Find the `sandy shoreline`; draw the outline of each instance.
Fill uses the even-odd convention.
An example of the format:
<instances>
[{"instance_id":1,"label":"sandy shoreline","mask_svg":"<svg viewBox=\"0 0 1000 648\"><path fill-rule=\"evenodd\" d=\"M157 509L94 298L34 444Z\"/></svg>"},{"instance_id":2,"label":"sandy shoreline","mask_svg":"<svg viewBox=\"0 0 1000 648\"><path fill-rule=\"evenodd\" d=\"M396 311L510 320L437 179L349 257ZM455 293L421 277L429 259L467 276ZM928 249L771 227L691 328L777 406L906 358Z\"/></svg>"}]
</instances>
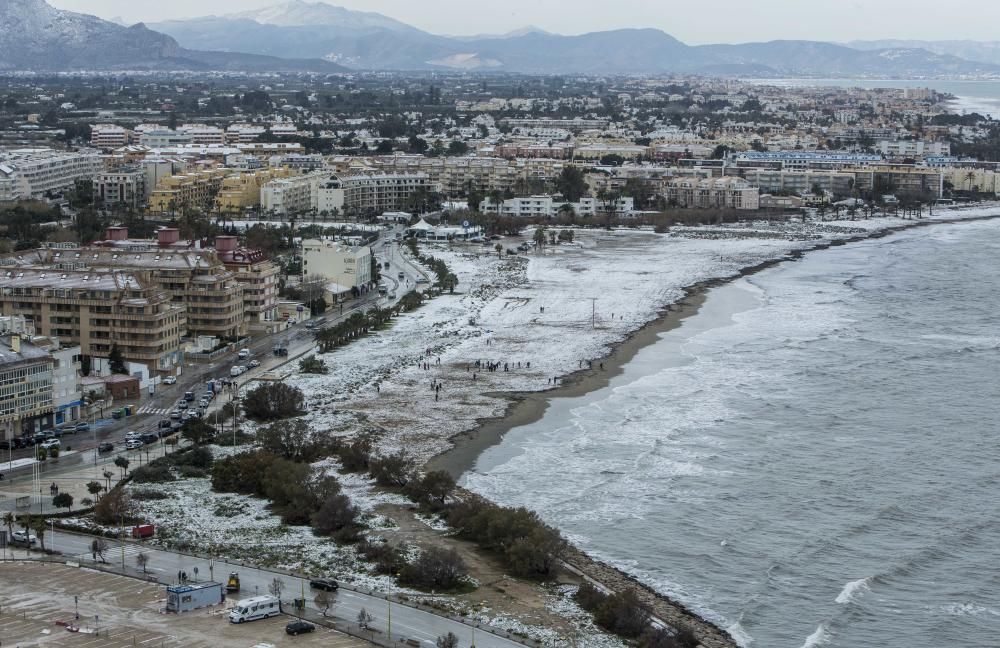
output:
<instances>
[{"instance_id":1,"label":"sandy shoreline","mask_svg":"<svg viewBox=\"0 0 1000 648\"><path fill-rule=\"evenodd\" d=\"M540 392L492 393L494 397L507 399L509 403L501 417L480 419L477 427L451 437L452 447L430 459L425 467L432 470L445 470L457 479L474 468L479 456L487 449L499 443L509 430L539 421L548 409L551 399L581 396L606 387L642 349L658 341L662 334L676 329L688 318L698 313L711 290L785 262L798 260L808 253L857 242L881 238L914 228L1000 218L1000 214L978 217L917 221L839 240L827 241L745 268L731 276L700 282L685 289L685 296L665 308L659 315L611 347L610 351L603 359L604 369L580 370L564 377L560 386ZM572 570L614 588L633 587L657 617L669 623L686 625L694 629L704 645L716 648L734 648L738 645L725 629L703 618L683 604L639 581L635 577L595 559L574 547L566 561Z\"/></svg>"},{"instance_id":2,"label":"sandy shoreline","mask_svg":"<svg viewBox=\"0 0 1000 648\"><path fill-rule=\"evenodd\" d=\"M916 221L848 238L822 242L743 269L731 276L704 281L685 288L685 296L662 310L660 315L645 324L614 345L606 356L595 360L595 368L577 371L563 377L559 386L536 392L493 392L486 395L507 400L509 404L501 416L479 419L476 427L451 437L452 447L428 460L425 466L428 470L443 470L458 478L475 467L476 462L483 451L498 444L507 432L517 427L537 422L547 411L551 399L581 396L606 387L613 378L621 374L626 364L632 360L639 351L659 340L661 334L674 330L686 319L698 313L710 290L754 274L779 264L797 260L809 253L858 242L881 238L914 228L997 219L1000 214L979 217ZM596 369L598 361L604 363L604 370Z\"/></svg>"}]
</instances>

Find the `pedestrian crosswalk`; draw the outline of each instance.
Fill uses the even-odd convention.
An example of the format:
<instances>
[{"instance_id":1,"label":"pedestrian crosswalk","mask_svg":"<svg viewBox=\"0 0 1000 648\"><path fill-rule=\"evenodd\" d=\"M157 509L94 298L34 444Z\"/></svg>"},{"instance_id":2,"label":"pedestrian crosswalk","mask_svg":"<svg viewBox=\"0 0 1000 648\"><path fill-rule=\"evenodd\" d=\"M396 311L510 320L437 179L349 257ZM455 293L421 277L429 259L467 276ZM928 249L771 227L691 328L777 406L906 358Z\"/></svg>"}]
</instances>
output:
<instances>
[{"instance_id":1,"label":"pedestrian crosswalk","mask_svg":"<svg viewBox=\"0 0 1000 648\"><path fill-rule=\"evenodd\" d=\"M137 410L137 414L151 414L164 415L169 414L171 410L167 408L156 408L148 404L142 406Z\"/></svg>"}]
</instances>

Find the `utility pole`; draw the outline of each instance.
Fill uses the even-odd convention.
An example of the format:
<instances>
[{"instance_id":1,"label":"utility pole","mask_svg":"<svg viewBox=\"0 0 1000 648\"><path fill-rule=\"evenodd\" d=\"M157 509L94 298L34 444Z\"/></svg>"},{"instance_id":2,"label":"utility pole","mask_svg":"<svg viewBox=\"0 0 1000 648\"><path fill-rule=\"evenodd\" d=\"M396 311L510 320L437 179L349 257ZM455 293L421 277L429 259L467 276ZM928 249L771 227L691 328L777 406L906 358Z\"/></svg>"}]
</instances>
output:
<instances>
[{"instance_id":1,"label":"utility pole","mask_svg":"<svg viewBox=\"0 0 1000 648\"><path fill-rule=\"evenodd\" d=\"M596 328L596 304L597 298L590 298L592 302L592 328Z\"/></svg>"}]
</instances>

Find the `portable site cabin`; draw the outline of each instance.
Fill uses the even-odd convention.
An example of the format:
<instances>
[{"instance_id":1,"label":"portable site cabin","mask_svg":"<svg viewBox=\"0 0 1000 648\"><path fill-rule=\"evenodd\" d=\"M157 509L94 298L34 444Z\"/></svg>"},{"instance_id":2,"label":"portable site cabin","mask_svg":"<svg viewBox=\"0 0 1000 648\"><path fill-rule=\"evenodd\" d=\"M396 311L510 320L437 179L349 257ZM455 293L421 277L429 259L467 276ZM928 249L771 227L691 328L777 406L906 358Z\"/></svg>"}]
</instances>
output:
<instances>
[{"instance_id":1,"label":"portable site cabin","mask_svg":"<svg viewBox=\"0 0 1000 648\"><path fill-rule=\"evenodd\" d=\"M220 604L224 601L223 587L221 583L213 582L171 586L167 587L167 599L166 612L181 613L208 606Z\"/></svg>"}]
</instances>

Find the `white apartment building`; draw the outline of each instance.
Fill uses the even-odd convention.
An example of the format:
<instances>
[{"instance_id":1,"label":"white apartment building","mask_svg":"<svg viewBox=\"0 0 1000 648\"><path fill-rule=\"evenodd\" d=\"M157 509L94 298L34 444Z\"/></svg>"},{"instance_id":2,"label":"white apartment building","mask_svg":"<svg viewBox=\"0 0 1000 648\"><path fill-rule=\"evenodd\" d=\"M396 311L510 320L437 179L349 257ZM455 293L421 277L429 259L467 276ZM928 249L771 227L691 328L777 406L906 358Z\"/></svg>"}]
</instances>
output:
<instances>
[{"instance_id":1,"label":"white apartment building","mask_svg":"<svg viewBox=\"0 0 1000 648\"><path fill-rule=\"evenodd\" d=\"M934 157L951 156L950 142L944 141L902 140L881 140L876 145L876 149L884 155L891 157L915 158L927 156Z\"/></svg>"},{"instance_id":2,"label":"white apartment building","mask_svg":"<svg viewBox=\"0 0 1000 648\"><path fill-rule=\"evenodd\" d=\"M242 123L240 124L232 124L226 130L226 141L231 144L244 143L254 142L267 132L267 127Z\"/></svg>"},{"instance_id":3,"label":"white apartment building","mask_svg":"<svg viewBox=\"0 0 1000 648\"><path fill-rule=\"evenodd\" d=\"M328 280L327 291L335 296L350 292L355 288L360 291L369 289L372 279L372 250L367 246L353 247L337 241L322 239L310 239L302 241L303 276L319 275Z\"/></svg>"},{"instance_id":4,"label":"white apartment building","mask_svg":"<svg viewBox=\"0 0 1000 648\"><path fill-rule=\"evenodd\" d=\"M438 191L438 187L430 183L428 175L424 173L398 173L396 174L370 174L347 176L331 176L318 187L316 207L320 213L368 212L379 213L404 209L410 206L411 198L420 191L428 194Z\"/></svg>"},{"instance_id":5,"label":"white apartment building","mask_svg":"<svg viewBox=\"0 0 1000 648\"><path fill-rule=\"evenodd\" d=\"M83 405L80 380L81 358L82 351L80 346L65 347L57 347L50 351L53 358L53 404L55 412L55 425L76 421L80 419Z\"/></svg>"},{"instance_id":6,"label":"white apartment building","mask_svg":"<svg viewBox=\"0 0 1000 648\"><path fill-rule=\"evenodd\" d=\"M317 199L319 187L330 178L330 173L318 171L294 177L278 179L267 183L261 187L261 207L264 212L279 215L286 215L306 212L317 207L318 203Z\"/></svg>"},{"instance_id":7,"label":"white apartment building","mask_svg":"<svg viewBox=\"0 0 1000 648\"><path fill-rule=\"evenodd\" d=\"M482 192L513 190L518 182L533 178L544 179L555 179L569 162L561 160L543 158L510 160L499 157L446 157L430 158L421 156L401 155L375 159L375 165L385 172L404 173L427 173L429 183L438 187L441 192L448 196L465 195L470 186Z\"/></svg>"},{"instance_id":8,"label":"white apartment building","mask_svg":"<svg viewBox=\"0 0 1000 648\"><path fill-rule=\"evenodd\" d=\"M607 212L610 208L616 215L624 215L634 211L634 199L630 197L622 197L612 201L604 201L591 197L584 197L579 202L573 203L555 200L552 195L537 195L526 197L517 197L503 201L500 205L495 204L488 198L481 202L480 209L481 213L497 214L510 217L552 217L557 215L562 211L567 211L571 209L573 214L584 217L590 217Z\"/></svg>"},{"instance_id":9,"label":"white apartment building","mask_svg":"<svg viewBox=\"0 0 1000 648\"><path fill-rule=\"evenodd\" d=\"M126 146L131 143L132 132L126 128L113 124L98 124L91 126L92 135L91 140L91 145L102 150L111 150Z\"/></svg>"},{"instance_id":10,"label":"white apartment building","mask_svg":"<svg viewBox=\"0 0 1000 648\"><path fill-rule=\"evenodd\" d=\"M151 129L149 130L143 130L139 136L139 144L150 148L159 149L189 144L193 143L192 136L187 133L166 129Z\"/></svg>"},{"instance_id":11,"label":"white apartment building","mask_svg":"<svg viewBox=\"0 0 1000 648\"><path fill-rule=\"evenodd\" d=\"M221 145L226 143L226 132L220 128L213 126L194 124L186 124L178 127L178 133L186 134L189 138L189 142L196 144L204 144L209 145L214 144Z\"/></svg>"},{"instance_id":12,"label":"white apartment building","mask_svg":"<svg viewBox=\"0 0 1000 648\"><path fill-rule=\"evenodd\" d=\"M37 198L42 198L48 192L56 192L71 188L77 180L92 180L104 169L98 152L93 150L74 152L57 151L52 149L31 148L0 151L0 202Z\"/></svg>"}]
</instances>

